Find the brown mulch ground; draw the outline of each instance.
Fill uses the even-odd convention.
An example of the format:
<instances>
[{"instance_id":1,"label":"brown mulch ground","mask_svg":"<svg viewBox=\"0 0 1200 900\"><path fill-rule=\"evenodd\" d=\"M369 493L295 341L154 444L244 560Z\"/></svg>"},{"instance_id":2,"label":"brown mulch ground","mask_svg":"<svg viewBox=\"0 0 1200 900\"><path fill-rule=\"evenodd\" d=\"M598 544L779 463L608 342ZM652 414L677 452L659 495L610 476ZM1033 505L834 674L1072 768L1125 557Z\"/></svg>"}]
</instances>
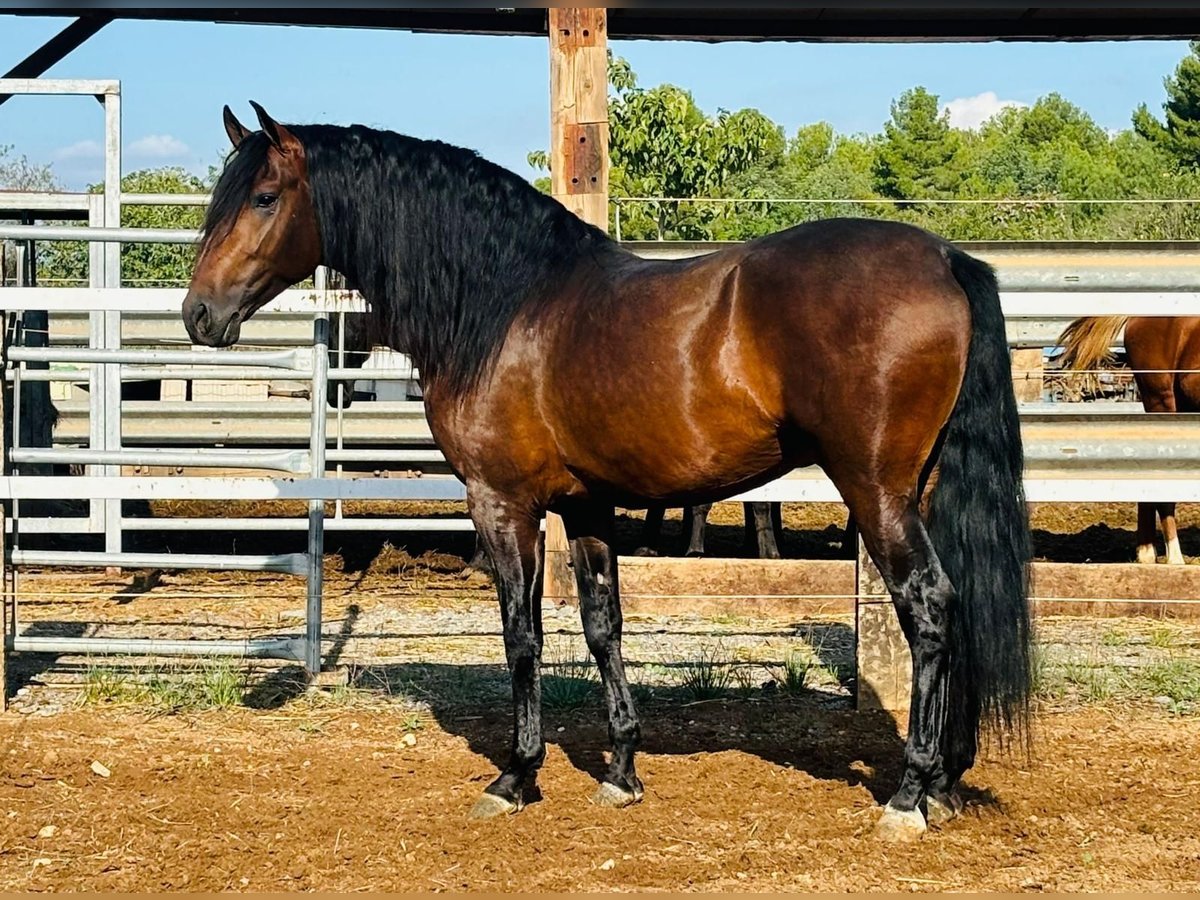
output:
<instances>
[{"instance_id":1,"label":"brown mulch ground","mask_svg":"<svg viewBox=\"0 0 1200 900\"><path fill-rule=\"evenodd\" d=\"M965 817L914 845L880 845L871 835L878 807L896 781L900 746L890 718L828 709L816 703L781 700L651 710L640 768L647 785L646 802L625 811L602 810L588 803L604 737L598 711L550 716L547 730L553 741L540 783L545 796L511 819L475 825L465 814L494 769L508 730L505 714L424 723L408 747L402 717L395 710L315 709L266 714L241 711L159 719L100 707L48 717L0 718L8 752L0 783L0 889L156 890L667 889L824 890L1200 890L1200 722L1149 710L1045 712L1039 719L1035 760L988 758L969 777L974 789ZM96 774L94 760L112 773Z\"/></svg>"},{"instance_id":2,"label":"brown mulch ground","mask_svg":"<svg viewBox=\"0 0 1200 900\"><path fill-rule=\"evenodd\" d=\"M871 835L879 807L898 780L902 747L890 717L849 711L844 690L811 690L794 697L755 688L720 702L690 702L661 665L718 650L759 679L793 648L814 645L831 667L841 659L850 624L629 616L626 647L648 684L665 684L644 703L646 803L621 812L589 805L607 738L600 708L546 710L550 753L539 784L546 795L513 819L479 825L465 814L502 759L510 730L493 589L485 578L460 571L471 537L432 536L380 552L381 536L330 535L325 612L327 628L351 639L339 652L379 664L363 678L366 688L339 699L259 694L262 708L164 716L159 706L80 705L91 662L18 657L13 677L26 693L0 723L7 755L0 771L0 890L404 890L519 889L544 890L1200 890L1200 718L1147 697L1079 707L1080 687L1040 711L1034 760L987 756L972 772L969 810L961 820L912 846L881 845ZM303 603L303 584L286 576L186 572L104 574L35 573L22 580L22 626L45 632L209 637L294 632ZM1137 654L1190 661L1197 646L1194 631L1174 624L1073 620L1039 623L1044 645L1079 668L1099 662L1127 665ZM1068 561L1127 561L1132 557L1133 505L1080 505L1034 509L1039 556ZM836 556L845 514L838 504L786 506L786 555ZM731 504L714 510L711 544L723 556L740 554L741 511ZM548 645L582 655L573 610L546 610ZM1180 506L1184 554L1200 558L1200 507ZM641 523L630 516L621 533L632 546ZM282 546L251 547L241 535L237 552L278 552Z\"/></svg>"}]
</instances>

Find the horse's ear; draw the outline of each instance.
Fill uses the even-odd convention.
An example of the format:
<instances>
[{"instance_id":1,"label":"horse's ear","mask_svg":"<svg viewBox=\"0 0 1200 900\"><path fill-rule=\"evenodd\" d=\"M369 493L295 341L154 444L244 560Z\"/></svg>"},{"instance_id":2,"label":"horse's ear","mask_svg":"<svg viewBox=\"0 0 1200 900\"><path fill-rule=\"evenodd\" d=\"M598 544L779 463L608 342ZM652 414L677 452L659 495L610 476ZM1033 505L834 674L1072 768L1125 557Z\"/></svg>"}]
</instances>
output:
<instances>
[{"instance_id":1,"label":"horse's ear","mask_svg":"<svg viewBox=\"0 0 1200 900\"><path fill-rule=\"evenodd\" d=\"M238 120L228 105L223 106L223 119L225 130L235 150L250 132Z\"/></svg>"},{"instance_id":2,"label":"horse's ear","mask_svg":"<svg viewBox=\"0 0 1200 900\"><path fill-rule=\"evenodd\" d=\"M283 153L287 153L299 146L299 142L293 134L284 126L275 121L265 110L261 105L254 101L250 101L250 104L255 111L262 129L276 149Z\"/></svg>"}]
</instances>

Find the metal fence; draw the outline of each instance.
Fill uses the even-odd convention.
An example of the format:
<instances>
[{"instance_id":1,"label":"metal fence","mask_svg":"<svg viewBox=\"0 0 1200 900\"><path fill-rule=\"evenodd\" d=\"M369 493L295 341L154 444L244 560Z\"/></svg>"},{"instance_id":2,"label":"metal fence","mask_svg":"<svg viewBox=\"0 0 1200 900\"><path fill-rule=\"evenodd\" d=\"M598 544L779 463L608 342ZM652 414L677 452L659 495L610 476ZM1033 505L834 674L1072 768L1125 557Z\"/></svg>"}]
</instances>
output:
<instances>
[{"instance_id":1,"label":"metal fence","mask_svg":"<svg viewBox=\"0 0 1200 900\"><path fill-rule=\"evenodd\" d=\"M363 309L360 298L323 289L286 292L247 324L243 339L263 349L197 351L169 346L180 338L182 290L122 288L119 241L192 242L191 230L119 228L121 203L202 203L205 198L120 194L120 91L113 82L36 83L38 92L97 94L106 105L106 192L101 195L9 195L0 207L23 210L26 224L0 226L0 238L27 243L53 240L90 241L90 288L17 287L0 290L0 309L13 316L48 313L46 333L8 348L4 375L12 384L12 446L0 484L0 496L12 505L8 559L13 573L25 566L93 566L232 569L290 572L308 579L305 637L242 641L169 641L21 636L15 604L8 610L8 649L55 652L276 657L300 661L313 673L320 667L322 562L325 528L403 531L470 529L467 519L357 518L342 516L342 500L462 501L466 490L445 471L418 402L364 402L327 420L326 398L329 380L405 380L413 375L408 366L368 370L328 364L329 316ZM1200 501L1200 416L1146 415L1132 404L1034 404L1020 408L1027 455L1026 493L1031 501ZM1199 310L1200 247L1193 245L963 245L994 263L999 272L1010 347L1051 348L1065 323L1084 315L1190 315ZM307 552L281 555L152 554L124 552L127 530L306 530ZM262 402L122 401L122 383L138 380L270 380L276 377L305 384L309 398ZM309 505L305 519L143 518L123 515L122 501L135 500L303 500ZM54 447L21 445L22 386L55 381L88 384L87 400L63 403ZM799 471L731 500L840 501L832 484L816 469ZM104 551L33 550L21 545L23 535L70 531L104 536ZM647 258L676 258L717 250L718 244L652 243L626 245ZM87 516L27 515L22 503L69 498L87 500ZM346 467L395 464L414 470L411 477L353 477ZM133 475L130 466L218 470L216 475ZM42 213L87 219L89 228L27 224ZM50 474L47 467L86 466L85 475ZM0 79L0 93L20 93L26 85ZM255 470L272 474L231 475L228 470ZM335 515L325 516L326 501L335 501Z\"/></svg>"},{"instance_id":2,"label":"metal fence","mask_svg":"<svg viewBox=\"0 0 1200 900\"><path fill-rule=\"evenodd\" d=\"M121 316L133 312L177 319L182 290L13 288L0 291L0 309L13 313L39 308L57 314L86 310L91 322L88 346L14 346L8 349L6 377L13 383L13 435L19 435L21 384L29 380L89 379L87 446L25 447L16 442L8 454L13 472L0 480L0 495L13 503L11 566L92 566L231 569L287 572L307 577L307 617L304 638L211 642L32 637L19 634L17 609L10 616L9 649L87 653L236 655L301 660L311 672L320 668L322 562L326 500L463 500L466 491L454 477L436 474L385 479L327 472L328 464L388 460L430 467L440 460L418 404L383 404L383 416L374 404L359 404L354 414L375 425L366 431L371 446L347 448L343 414L331 435L327 422L326 397L329 380L409 376L409 371L372 371L328 365L328 316L363 309L361 299L340 291L287 291L260 314L268 329L273 316L308 321L312 337L303 344L251 350L191 350L122 346ZM1026 404L1020 409L1027 454L1027 495L1032 501L1200 501L1200 416L1143 414L1132 404ZM153 438L128 447L123 428L135 403L121 403L120 384L151 375L184 379L283 377L308 383L309 401L288 403L292 434L280 437L276 426L240 435L271 446L252 449L228 446L237 429L223 431L220 440L189 434L190 447L153 446ZM1200 295L1167 283L1153 260L1146 259L1138 279L1124 278L1132 290L1112 290L1112 266L1092 278L1079 268L1066 289L1041 290L1046 267L1001 268L1004 307L1013 346L1046 346L1066 321L1083 314L1181 315L1200 307ZM125 553L122 534L130 528L189 529L301 528L309 533L306 553L266 556L241 556ZM121 514L121 501L134 499L307 500L309 513L305 520L135 519ZM787 501L837 501L841 497L819 470L802 470L732 499ZM21 535L73 529L106 535L104 552L30 550L21 546ZM23 515L22 501L87 497L94 513L77 520ZM273 470L274 476L130 476L120 470L132 466ZM375 529L470 528L467 520L371 520L349 526ZM87 465L87 475L29 474L29 466ZM267 411L281 401L238 404L260 426L274 418ZM212 412L201 403L160 404L154 418L190 405L193 420ZM136 231L88 230L87 238L136 240ZM30 370L31 365L69 365L77 368ZM13 234L13 227L0 227L0 237Z\"/></svg>"}]
</instances>

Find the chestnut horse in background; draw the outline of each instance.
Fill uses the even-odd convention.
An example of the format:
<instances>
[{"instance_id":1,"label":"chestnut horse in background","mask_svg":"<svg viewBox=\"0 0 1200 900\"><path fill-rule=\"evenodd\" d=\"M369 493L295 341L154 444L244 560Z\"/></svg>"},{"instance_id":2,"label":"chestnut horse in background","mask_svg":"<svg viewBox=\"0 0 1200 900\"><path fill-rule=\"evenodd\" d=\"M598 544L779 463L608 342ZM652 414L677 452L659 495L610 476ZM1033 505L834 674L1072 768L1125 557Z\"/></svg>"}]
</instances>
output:
<instances>
[{"instance_id":1,"label":"chestnut horse in background","mask_svg":"<svg viewBox=\"0 0 1200 900\"><path fill-rule=\"evenodd\" d=\"M1028 568L1030 548L1020 432L996 279L990 267L926 231L894 222L840 219L804 224L702 257L673 261L642 260L518 176L461 148L361 126L281 125L255 104L261 130L251 133L225 108L226 130L236 147L215 187L182 317L192 341L209 346L233 346L245 319L322 263L342 273L367 299L387 346L404 347L420 371L429 428L449 464L466 485L470 514L493 562L511 680L514 724L510 760L474 805L476 819L518 811L545 755L540 690L542 555L539 526L547 511L562 515L571 549L585 637L601 673L613 753L594 802L620 808L643 798L634 756L642 731L622 659L619 575L613 540L615 507L682 506L722 500L774 480L797 466L820 465L838 488L889 591L913 655L913 680L903 775L876 828L885 839L913 838L960 808L956 785L974 762L981 729L1025 734L1031 686ZM935 465L939 471L926 522L917 503Z\"/></svg>"},{"instance_id":2,"label":"chestnut horse in background","mask_svg":"<svg viewBox=\"0 0 1200 900\"><path fill-rule=\"evenodd\" d=\"M1200 412L1200 317L1118 317L1084 317L1071 323L1060 336L1059 343L1065 350L1059 359L1065 369L1087 371L1113 363L1111 348L1120 330L1124 327L1126 356L1133 374L1144 409L1148 412ZM1144 503L1138 503L1137 562L1152 564L1157 562L1155 512L1161 521L1168 564L1184 563L1179 541L1174 503Z\"/></svg>"}]
</instances>

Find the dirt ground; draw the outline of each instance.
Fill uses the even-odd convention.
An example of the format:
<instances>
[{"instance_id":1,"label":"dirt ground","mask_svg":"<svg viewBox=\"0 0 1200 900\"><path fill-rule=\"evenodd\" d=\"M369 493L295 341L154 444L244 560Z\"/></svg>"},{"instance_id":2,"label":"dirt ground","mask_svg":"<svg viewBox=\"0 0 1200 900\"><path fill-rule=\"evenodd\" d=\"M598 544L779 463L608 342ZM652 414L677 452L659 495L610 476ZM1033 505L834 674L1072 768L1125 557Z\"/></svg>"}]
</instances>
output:
<instances>
[{"instance_id":1,"label":"dirt ground","mask_svg":"<svg viewBox=\"0 0 1200 900\"><path fill-rule=\"evenodd\" d=\"M274 715L241 711L158 718L107 709L86 709L54 717L0 718L8 751L0 785L0 888L7 890L616 890L1199 890L1200 880L1200 724L1148 709L1048 711L1039 717L1035 759L989 757L970 774L971 798L965 816L911 846L880 845L871 835L879 806L896 782L901 749L891 719L782 699L766 702L649 709L640 769L648 787L644 803L619 812L590 805L604 734L598 711L549 716L551 748L539 782L544 796L513 818L485 823L468 823L466 812L502 753L508 723L501 713L449 718L406 731L403 717L390 710L295 708Z\"/></svg>"},{"instance_id":2,"label":"dirt ground","mask_svg":"<svg viewBox=\"0 0 1200 900\"><path fill-rule=\"evenodd\" d=\"M880 845L871 834L880 807L898 781L903 744L890 716L852 711L854 633L849 617L785 622L741 616L627 616L625 649L646 732L639 769L648 787L645 803L620 812L590 805L607 732L576 610L546 606L546 734L551 746L537 795L519 816L484 824L468 823L466 813L505 755L510 726L498 613L489 581L462 569L470 535L415 539L404 550L380 547L384 537L330 535L324 620L328 658L348 670L350 685L305 693L291 670L274 663L228 669L156 664L148 672L133 660L18 654L10 666L11 711L0 718L7 756L0 770L0 890L623 890L1200 890L1200 624L1143 620L1039 619L1036 737L1032 759L989 751L970 774L966 815L913 846ZM30 573L22 575L19 629L26 634L216 638L294 634L302 630L303 582L287 576L231 573ZM1133 506L1076 506L1034 510L1038 556L1051 559L1125 561L1132 555ZM845 512L834 504L787 507L785 556L838 557ZM714 511L713 553L741 553L741 510L735 505ZM1200 562L1200 508L1180 507L1184 553ZM280 552L292 536L251 548L242 536L238 552ZM636 546L641 522L630 516L622 525L622 541ZM664 534L665 550L679 530L674 519Z\"/></svg>"}]
</instances>

